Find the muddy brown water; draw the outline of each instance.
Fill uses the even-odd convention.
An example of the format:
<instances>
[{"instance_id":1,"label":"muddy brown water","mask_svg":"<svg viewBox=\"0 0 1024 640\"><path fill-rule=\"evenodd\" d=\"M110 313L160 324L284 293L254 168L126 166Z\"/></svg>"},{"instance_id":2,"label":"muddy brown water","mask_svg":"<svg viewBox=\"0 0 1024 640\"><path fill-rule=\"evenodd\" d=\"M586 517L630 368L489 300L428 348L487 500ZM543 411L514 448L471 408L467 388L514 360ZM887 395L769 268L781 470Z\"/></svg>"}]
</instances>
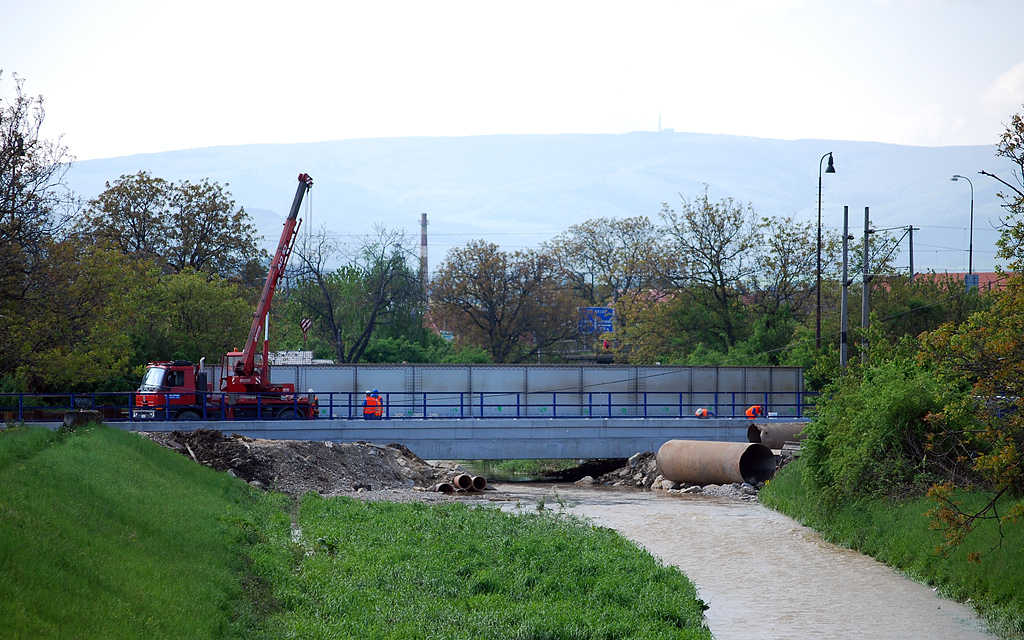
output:
<instances>
[{"instance_id":1,"label":"muddy brown water","mask_svg":"<svg viewBox=\"0 0 1024 640\"><path fill-rule=\"evenodd\" d=\"M615 529L666 563L679 567L697 586L701 598L709 605L705 620L717 640L797 639L820 638L836 639L966 640L995 638L968 606L938 597L932 588L913 581L869 557L824 541L816 532L755 502L604 487L503 483L495 487L511 498L502 508L532 511L542 498L547 508L587 517L597 525Z\"/></svg>"}]
</instances>

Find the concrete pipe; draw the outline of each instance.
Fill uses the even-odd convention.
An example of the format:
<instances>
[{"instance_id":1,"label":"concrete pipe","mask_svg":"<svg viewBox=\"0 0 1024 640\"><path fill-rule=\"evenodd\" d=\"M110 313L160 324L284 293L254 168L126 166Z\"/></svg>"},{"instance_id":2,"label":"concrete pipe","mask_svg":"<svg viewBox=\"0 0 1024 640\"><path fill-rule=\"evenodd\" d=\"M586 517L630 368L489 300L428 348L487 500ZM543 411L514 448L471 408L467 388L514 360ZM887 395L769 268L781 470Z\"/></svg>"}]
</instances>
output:
<instances>
[{"instance_id":1,"label":"concrete pipe","mask_svg":"<svg viewBox=\"0 0 1024 640\"><path fill-rule=\"evenodd\" d=\"M799 434L806 427L806 423L794 422L786 422L782 423L757 423L749 425L747 434L748 442L762 444L771 449L780 450L787 441L798 441L803 438Z\"/></svg>"},{"instance_id":2,"label":"concrete pipe","mask_svg":"<svg viewBox=\"0 0 1024 640\"><path fill-rule=\"evenodd\" d=\"M467 474L458 474L453 478L452 483L456 489L468 490L472 488L473 485L471 476Z\"/></svg>"},{"instance_id":3,"label":"concrete pipe","mask_svg":"<svg viewBox=\"0 0 1024 640\"><path fill-rule=\"evenodd\" d=\"M487 487L487 479L483 476L473 476L471 480L472 486L473 491L484 491Z\"/></svg>"},{"instance_id":4,"label":"concrete pipe","mask_svg":"<svg viewBox=\"0 0 1024 640\"><path fill-rule=\"evenodd\" d=\"M776 468L775 457L770 448L762 444L677 440L670 440L661 446L656 456L658 469L666 479L682 483L703 484L723 484L749 482L763 482L773 477Z\"/></svg>"}]
</instances>

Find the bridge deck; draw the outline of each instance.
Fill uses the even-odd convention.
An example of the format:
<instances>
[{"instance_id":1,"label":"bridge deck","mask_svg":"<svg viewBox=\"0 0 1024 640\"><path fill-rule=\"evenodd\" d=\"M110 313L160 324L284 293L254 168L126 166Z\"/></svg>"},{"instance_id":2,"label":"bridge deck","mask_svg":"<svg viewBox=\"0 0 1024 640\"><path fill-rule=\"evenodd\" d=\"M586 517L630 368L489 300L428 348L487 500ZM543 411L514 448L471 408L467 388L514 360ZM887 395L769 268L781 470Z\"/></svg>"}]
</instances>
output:
<instances>
[{"instance_id":1,"label":"bridge deck","mask_svg":"<svg viewBox=\"0 0 1024 640\"><path fill-rule=\"evenodd\" d=\"M442 419L420 420L411 419L372 421L338 419L306 421L160 422L111 423L118 428L135 430L166 431L208 428L255 438L348 442L401 443L423 459L558 459L623 458L638 452L655 451L665 442L673 439L746 442L750 421L745 419L643 418L587 418L576 419L524 418L520 419ZM772 422L807 422L803 420L772 419Z\"/></svg>"}]
</instances>

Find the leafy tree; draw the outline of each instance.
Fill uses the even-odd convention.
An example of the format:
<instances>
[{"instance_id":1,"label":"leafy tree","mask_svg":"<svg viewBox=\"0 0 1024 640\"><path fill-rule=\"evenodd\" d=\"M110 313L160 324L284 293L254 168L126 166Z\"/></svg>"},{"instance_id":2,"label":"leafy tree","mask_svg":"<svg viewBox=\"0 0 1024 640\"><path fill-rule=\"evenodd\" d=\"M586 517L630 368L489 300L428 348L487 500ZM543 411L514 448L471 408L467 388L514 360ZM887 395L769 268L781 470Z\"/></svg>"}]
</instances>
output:
<instances>
[{"instance_id":1,"label":"leafy tree","mask_svg":"<svg viewBox=\"0 0 1024 640\"><path fill-rule=\"evenodd\" d=\"M79 232L99 242L106 242L126 255L154 261L168 274L190 270L224 278L237 278L252 286L260 285L265 274L263 267L253 268L268 256L256 246L259 238L244 208L236 208L224 186L209 181L170 183L145 171L132 175L123 175L89 203L78 226Z\"/></svg>"},{"instance_id":2,"label":"leafy tree","mask_svg":"<svg viewBox=\"0 0 1024 640\"><path fill-rule=\"evenodd\" d=\"M643 216L623 219L601 218L575 225L540 248L555 259L563 273L571 280L580 298L589 305L615 304L621 295L642 293L649 290L664 289L677 263L668 251L663 230L654 225L648 218Z\"/></svg>"},{"instance_id":3,"label":"leafy tree","mask_svg":"<svg viewBox=\"0 0 1024 640\"><path fill-rule=\"evenodd\" d=\"M1009 278L1003 291L993 294L995 301L991 308L976 313L960 325L949 323L924 336L922 358L936 365L942 380L951 384L964 380L972 386L971 396L947 405L932 418L953 443L952 448L964 452L963 465L933 489L932 495L940 505L934 512L951 545L960 544L976 525L986 520L996 520L1003 525L1024 515L1024 505L1019 505L1008 513L999 514L995 507L1003 495L1018 497L1024 494L1024 340L1024 277L1016 273ZM980 510L964 511L954 496L957 487L987 492L988 499Z\"/></svg>"},{"instance_id":4,"label":"leafy tree","mask_svg":"<svg viewBox=\"0 0 1024 640\"><path fill-rule=\"evenodd\" d=\"M678 212L665 203L661 214L674 245L674 252L684 260L686 291L703 290L711 295L705 302L712 305L727 346L735 344L741 337L741 327L738 316L742 314L741 297L745 283L756 274L757 261L752 256L760 238L752 205L740 205L730 197L717 202L710 201L706 184L703 192L691 201L682 196L682 206Z\"/></svg>"},{"instance_id":5,"label":"leafy tree","mask_svg":"<svg viewBox=\"0 0 1024 640\"><path fill-rule=\"evenodd\" d=\"M461 338L487 351L496 363L519 362L537 358L563 340L574 338L577 330L575 312L579 302L565 285L566 280L559 271L553 258L547 254L531 251L502 252L497 245L480 241L472 241L464 247L450 250L430 287L432 313L447 320Z\"/></svg>"},{"instance_id":6,"label":"leafy tree","mask_svg":"<svg viewBox=\"0 0 1024 640\"><path fill-rule=\"evenodd\" d=\"M242 347L252 321L253 308L243 290L221 278L186 269L181 272L157 277L151 273L152 280L148 286L135 289L131 303L137 322L127 332L135 346L138 365L151 361L183 359L195 362L204 357L216 362L225 353Z\"/></svg>"},{"instance_id":7,"label":"leafy tree","mask_svg":"<svg viewBox=\"0 0 1024 640\"><path fill-rule=\"evenodd\" d=\"M411 242L404 232L376 226L375 235L347 254L342 254L337 246L322 235L306 244L297 252L300 262L286 295L295 302L313 323L312 333L330 345L334 358L339 362L359 362L374 338L396 337L418 331L421 325L423 293L419 276L411 265L417 264L412 254ZM328 266L339 255L347 259L347 263L331 271Z\"/></svg>"},{"instance_id":8,"label":"leafy tree","mask_svg":"<svg viewBox=\"0 0 1024 640\"><path fill-rule=\"evenodd\" d=\"M46 261L37 264L33 276L39 280L31 295L22 301L20 317L9 324L7 338L10 342L2 360L3 373L18 378L23 391L61 391L81 388L122 377L130 367L132 350L123 328L120 306L135 282L131 268L120 256L69 240L50 244Z\"/></svg>"},{"instance_id":9,"label":"leafy tree","mask_svg":"<svg viewBox=\"0 0 1024 640\"><path fill-rule=\"evenodd\" d=\"M761 237L755 256L755 269L750 281L754 290L754 297L763 314L805 317L813 309L817 259L816 246L816 229L812 222L798 223L791 217L779 218L763 218L759 226ZM834 240L826 237L824 264L832 264L830 247L834 247Z\"/></svg>"},{"instance_id":10,"label":"leafy tree","mask_svg":"<svg viewBox=\"0 0 1024 640\"><path fill-rule=\"evenodd\" d=\"M1024 119L1019 113L1013 115L997 146L996 156L1009 159L1015 166L1012 175L1013 182L986 171L979 172L998 181L1010 191L997 193L1003 201L1003 207L1008 213L1008 217L1002 224L1003 231L997 243L1001 257L1009 259L1011 270L1020 271L1024 263Z\"/></svg>"}]
</instances>

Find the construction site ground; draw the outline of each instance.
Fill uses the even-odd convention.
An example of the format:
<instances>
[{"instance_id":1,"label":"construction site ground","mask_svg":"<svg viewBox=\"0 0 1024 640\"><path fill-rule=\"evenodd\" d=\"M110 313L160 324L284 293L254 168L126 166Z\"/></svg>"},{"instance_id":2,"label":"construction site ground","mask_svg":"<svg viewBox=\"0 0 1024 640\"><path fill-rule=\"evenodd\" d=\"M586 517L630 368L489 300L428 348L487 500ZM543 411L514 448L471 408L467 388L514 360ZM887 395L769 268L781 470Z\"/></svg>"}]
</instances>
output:
<instances>
[{"instance_id":1,"label":"construction site ground","mask_svg":"<svg viewBox=\"0 0 1024 640\"><path fill-rule=\"evenodd\" d=\"M208 429L198 429L193 431L139 432L144 436L205 466L234 475L259 488L277 491L296 498L310 491L325 496L346 495L366 500L420 501L433 502L469 497L464 494L446 494L434 490L443 483L450 483L455 476L468 471L454 461L425 461L401 444L349 443L285 440L255 439ZM559 472L552 479L579 485L605 485L664 490L673 493L696 493L749 500L756 498L756 488L749 485L709 485L705 487L684 486L664 481L657 469L654 453L639 452L627 460L607 461L582 461L577 468ZM498 499L498 489L492 485L486 494Z\"/></svg>"}]
</instances>

